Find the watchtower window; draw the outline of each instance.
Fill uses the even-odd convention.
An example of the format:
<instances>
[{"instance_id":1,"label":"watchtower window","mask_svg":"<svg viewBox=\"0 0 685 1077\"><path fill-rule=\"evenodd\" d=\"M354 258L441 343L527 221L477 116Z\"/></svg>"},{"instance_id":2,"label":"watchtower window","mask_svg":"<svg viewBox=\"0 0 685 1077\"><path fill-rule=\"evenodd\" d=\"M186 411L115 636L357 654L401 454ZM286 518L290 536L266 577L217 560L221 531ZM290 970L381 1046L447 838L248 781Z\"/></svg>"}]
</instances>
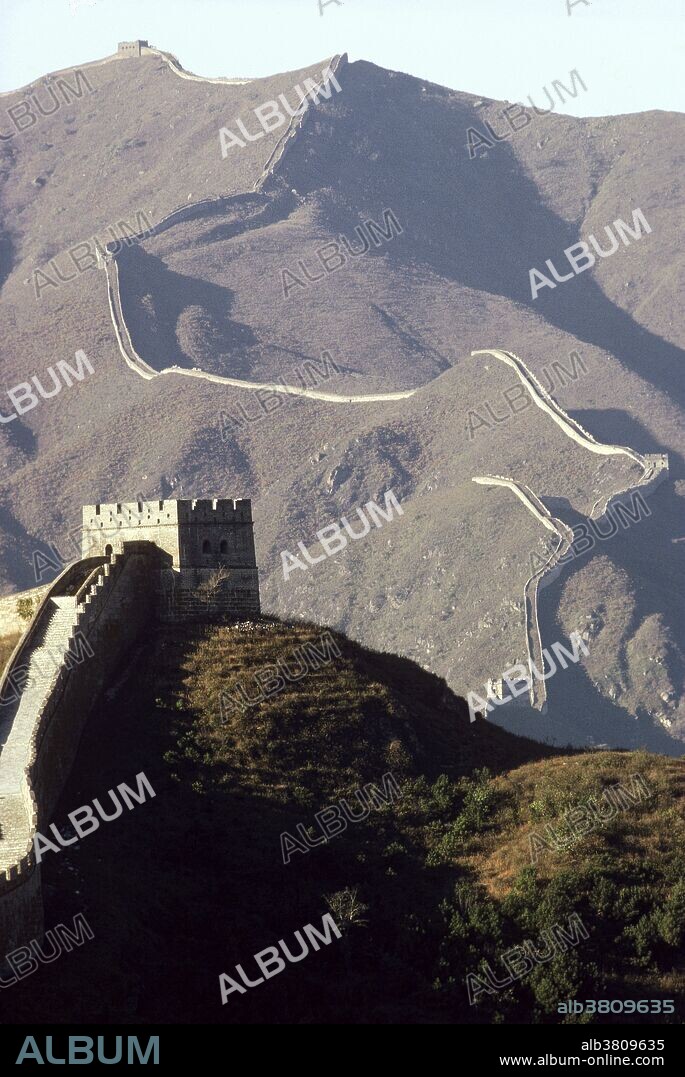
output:
<instances>
[{"instance_id":1,"label":"watchtower window","mask_svg":"<svg viewBox=\"0 0 685 1077\"><path fill-rule=\"evenodd\" d=\"M202 553L207 554L211 553L211 546L210 541L206 539L202 544Z\"/></svg>"},{"instance_id":2,"label":"watchtower window","mask_svg":"<svg viewBox=\"0 0 685 1077\"><path fill-rule=\"evenodd\" d=\"M228 543L224 538L220 543L220 554L224 555L228 553Z\"/></svg>"}]
</instances>

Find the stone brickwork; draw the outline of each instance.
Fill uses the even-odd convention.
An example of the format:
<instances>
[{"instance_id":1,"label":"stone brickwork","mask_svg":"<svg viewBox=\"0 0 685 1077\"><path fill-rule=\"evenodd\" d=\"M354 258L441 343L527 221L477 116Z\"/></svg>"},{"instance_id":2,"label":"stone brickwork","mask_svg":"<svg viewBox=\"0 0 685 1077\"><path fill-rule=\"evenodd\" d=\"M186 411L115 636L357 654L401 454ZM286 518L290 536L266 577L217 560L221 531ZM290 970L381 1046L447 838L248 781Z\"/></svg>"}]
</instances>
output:
<instances>
[{"instance_id":1,"label":"stone brickwork","mask_svg":"<svg viewBox=\"0 0 685 1077\"><path fill-rule=\"evenodd\" d=\"M156 558L154 549L147 553L133 551L110 560L88 558L70 566L54 581L39 608L18 652L0 681L1 716L0 735L0 960L15 947L42 936L42 903L39 868L35 862L33 839L37 830L45 832L74 761L81 735L93 704L112 677L117 666L148 624L154 608L154 565Z\"/></svg>"},{"instance_id":2,"label":"stone brickwork","mask_svg":"<svg viewBox=\"0 0 685 1077\"><path fill-rule=\"evenodd\" d=\"M142 543L153 544L161 553L157 583L157 610L161 619L167 621L211 618L232 619L259 616L260 610L258 572L256 562L251 505L250 499L191 499L185 500L162 500L88 505L83 507L82 555L111 556Z\"/></svg>"}]
</instances>

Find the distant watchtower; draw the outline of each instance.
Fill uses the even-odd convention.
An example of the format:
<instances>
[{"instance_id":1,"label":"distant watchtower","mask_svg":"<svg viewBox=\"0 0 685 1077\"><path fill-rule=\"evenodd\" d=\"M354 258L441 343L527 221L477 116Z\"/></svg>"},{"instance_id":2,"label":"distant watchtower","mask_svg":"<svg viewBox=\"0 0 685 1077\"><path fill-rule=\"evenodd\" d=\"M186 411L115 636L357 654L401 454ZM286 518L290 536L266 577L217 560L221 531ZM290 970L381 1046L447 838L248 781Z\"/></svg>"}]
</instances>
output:
<instances>
[{"instance_id":1,"label":"distant watchtower","mask_svg":"<svg viewBox=\"0 0 685 1077\"><path fill-rule=\"evenodd\" d=\"M195 500L162 500L88 505L83 507L82 557L124 554L127 549L149 550L155 557L155 569L159 574L157 590L159 618L172 621L204 618L210 615L230 619L259 616L261 606L250 499L199 499Z\"/></svg>"},{"instance_id":2,"label":"distant watchtower","mask_svg":"<svg viewBox=\"0 0 685 1077\"><path fill-rule=\"evenodd\" d=\"M142 49L148 47L148 40L134 40L136 41L120 42L118 44L118 55L123 56L142 56Z\"/></svg>"}]
</instances>

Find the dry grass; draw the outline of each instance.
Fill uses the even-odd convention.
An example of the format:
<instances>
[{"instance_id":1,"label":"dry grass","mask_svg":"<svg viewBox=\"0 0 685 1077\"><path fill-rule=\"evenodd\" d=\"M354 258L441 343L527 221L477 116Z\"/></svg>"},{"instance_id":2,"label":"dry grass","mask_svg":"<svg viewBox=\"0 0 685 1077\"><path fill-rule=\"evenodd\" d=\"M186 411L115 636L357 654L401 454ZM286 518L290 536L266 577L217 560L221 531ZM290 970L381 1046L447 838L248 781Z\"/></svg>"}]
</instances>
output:
<instances>
[{"instance_id":1,"label":"dry grass","mask_svg":"<svg viewBox=\"0 0 685 1077\"><path fill-rule=\"evenodd\" d=\"M0 637L0 674L4 671L6 664L18 642L21 637L20 632Z\"/></svg>"},{"instance_id":2,"label":"dry grass","mask_svg":"<svg viewBox=\"0 0 685 1077\"><path fill-rule=\"evenodd\" d=\"M396 656L368 651L343 636L310 624L290 624L274 621L254 625L250 632L225 626L200 635L189 648L183 643L185 679L182 692L167 704L195 714L192 734L184 739L187 760L192 760L206 780L220 774L222 784L235 784L288 801L295 785L316 802L321 798L344 794L364 781L376 780L390 768L407 776L448 774L455 777L487 764L494 773L514 763L550 755L553 750L521 738L514 738L486 722L470 724L465 703L448 689L443 680ZM298 678L270 696L241 708L238 702L242 690L247 698L256 700L262 693L256 676L283 675L283 668ZM314 646L326 658L302 662L300 649ZM169 638L171 664L177 661L174 644ZM328 652L323 639L331 640Z\"/></svg>"},{"instance_id":3,"label":"dry grass","mask_svg":"<svg viewBox=\"0 0 685 1077\"><path fill-rule=\"evenodd\" d=\"M685 845L685 768L682 762L644 753L593 752L586 755L554 759L525 766L493 780L499 804L495 828L484 837L477 852L469 858L482 883L493 897L501 900L508 894L523 869L531 865L530 835L547 836L546 827L551 826L559 835L568 833L563 814L583 806L590 798L599 798L604 790L619 783L630 785L631 775L639 774L655 794L575 841L564 851L543 850L536 863L538 878L549 881L560 870L576 870L585 863L605 854L619 851L636 863L646 863L652 858L670 854Z\"/></svg>"}]
</instances>

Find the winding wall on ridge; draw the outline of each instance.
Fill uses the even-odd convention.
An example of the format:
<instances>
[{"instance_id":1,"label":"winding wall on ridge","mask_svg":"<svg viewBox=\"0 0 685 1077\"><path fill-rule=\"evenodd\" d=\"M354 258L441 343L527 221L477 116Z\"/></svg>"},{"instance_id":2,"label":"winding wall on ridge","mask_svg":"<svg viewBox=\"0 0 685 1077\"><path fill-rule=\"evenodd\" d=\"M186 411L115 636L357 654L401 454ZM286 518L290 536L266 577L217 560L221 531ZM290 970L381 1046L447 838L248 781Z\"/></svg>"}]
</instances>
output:
<instances>
[{"instance_id":1,"label":"winding wall on ridge","mask_svg":"<svg viewBox=\"0 0 685 1077\"><path fill-rule=\"evenodd\" d=\"M526 580L524 587L525 628L529 667L532 672L533 665L541 674L544 670L544 657L537 608L538 590L542 576L549 575L550 579L560 573L559 559L567 552L573 540L573 531L562 521L554 517L529 487L522 483L499 476L477 476L471 480L480 485L505 487L513 491L531 514L558 537L558 545L545 563ZM545 681L531 674L529 692L531 705L539 710L543 709L547 697Z\"/></svg>"},{"instance_id":2,"label":"winding wall on ridge","mask_svg":"<svg viewBox=\"0 0 685 1077\"><path fill-rule=\"evenodd\" d=\"M570 417L544 388L523 361L513 353L497 349L484 349L471 352L472 356L481 355L491 355L514 369L529 393L534 404L551 417L565 434L587 451L601 455L626 455L644 470L639 484L631 484L604 499L598 499L591 510L590 518L594 519L605 514L611 501L638 485L644 489L652 489L667 477L668 471L668 457L664 454L641 454L627 447L599 442L575 420Z\"/></svg>"}]
</instances>

